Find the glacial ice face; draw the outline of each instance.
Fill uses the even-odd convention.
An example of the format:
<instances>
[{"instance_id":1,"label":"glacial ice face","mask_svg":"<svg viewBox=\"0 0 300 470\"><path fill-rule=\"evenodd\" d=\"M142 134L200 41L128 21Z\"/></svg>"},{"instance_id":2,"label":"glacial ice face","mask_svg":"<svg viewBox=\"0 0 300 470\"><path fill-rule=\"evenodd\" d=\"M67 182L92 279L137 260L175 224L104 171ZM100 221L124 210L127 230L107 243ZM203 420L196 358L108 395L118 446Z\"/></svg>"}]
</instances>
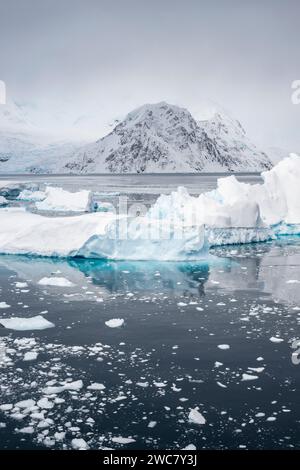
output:
<instances>
[{"instance_id":1,"label":"glacial ice face","mask_svg":"<svg viewBox=\"0 0 300 470\"><path fill-rule=\"evenodd\" d=\"M145 215L133 218L118 215L112 212L103 212L67 217L46 217L14 208L1 209L0 253L13 254L30 254L42 256L77 257L129 260L198 260L206 256L209 246L258 242L275 238L284 234L300 234L300 157L292 155L271 170L262 174L263 184L252 185L239 182L234 176L219 179L216 190L202 194L198 197L190 196L185 188L180 188L169 195L161 195L153 206ZM59 188L47 188L49 197L35 205L46 203L44 207L54 210L84 210L91 199L88 192L69 193Z\"/></svg>"}]
</instances>

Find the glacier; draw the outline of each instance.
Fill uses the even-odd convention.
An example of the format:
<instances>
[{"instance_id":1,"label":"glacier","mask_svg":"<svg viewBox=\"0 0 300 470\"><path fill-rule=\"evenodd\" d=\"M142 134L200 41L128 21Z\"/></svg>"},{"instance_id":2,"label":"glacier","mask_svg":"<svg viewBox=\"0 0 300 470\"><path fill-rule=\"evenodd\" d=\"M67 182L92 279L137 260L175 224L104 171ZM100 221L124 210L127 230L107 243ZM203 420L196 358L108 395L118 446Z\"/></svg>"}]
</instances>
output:
<instances>
[{"instance_id":1,"label":"glacier","mask_svg":"<svg viewBox=\"0 0 300 470\"><path fill-rule=\"evenodd\" d=\"M0 216L2 221L0 233L0 254L19 254L55 257L77 257L128 260L154 260L175 261L198 260L207 256L210 247L221 245L250 243L271 240L284 235L300 235L300 157L292 154L270 170L262 173L263 184L251 184L241 183L233 176L218 178L216 190L192 197L185 188L180 188L169 195L161 195L150 209L142 216L132 217L111 212L98 212L69 216L56 216L48 217L20 208L8 207L0 209ZM85 205L90 198L82 191L70 194L77 194L76 203ZM55 209L60 208L59 196L64 197L63 190L56 188ZM35 204L43 204L46 200Z\"/></svg>"}]
</instances>

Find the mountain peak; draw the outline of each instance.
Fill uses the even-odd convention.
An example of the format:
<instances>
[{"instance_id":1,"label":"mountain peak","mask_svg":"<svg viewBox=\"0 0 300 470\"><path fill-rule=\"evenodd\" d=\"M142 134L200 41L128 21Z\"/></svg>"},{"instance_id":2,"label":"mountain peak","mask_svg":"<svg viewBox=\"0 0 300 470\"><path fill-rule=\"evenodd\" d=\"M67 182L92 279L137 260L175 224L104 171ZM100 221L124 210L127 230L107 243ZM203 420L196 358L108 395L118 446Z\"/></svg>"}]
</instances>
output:
<instances>
[{"instance_id":1,"label":"mountain peak","mask_svg":"<svg viewBox=\"0 0 300 470\"><path fill-rule=\"evenodd\" d=\"M271 164L267 156L256 148L247 138L244 130L239 122L219 112L215 113L211 119L197 122L188 110L162 101L158 103L142 105L128 114L125 119L116 125L112 132L95 143L84 147L68 159L62 170L81 173L92 172L131 173L154 172L189 172L222 171L258 171L269 168Z\"/></svg>"}]
</instances>

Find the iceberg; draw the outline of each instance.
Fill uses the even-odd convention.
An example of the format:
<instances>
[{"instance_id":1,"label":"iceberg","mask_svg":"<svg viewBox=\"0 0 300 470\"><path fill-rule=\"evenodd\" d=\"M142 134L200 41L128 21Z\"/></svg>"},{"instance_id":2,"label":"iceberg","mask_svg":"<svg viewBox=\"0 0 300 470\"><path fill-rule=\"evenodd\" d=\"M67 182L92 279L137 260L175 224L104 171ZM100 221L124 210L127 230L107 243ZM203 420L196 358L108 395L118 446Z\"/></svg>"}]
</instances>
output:
<instances>
[{"instance_id":1,"label":"iceberg","mask_svg":"<svg viewBox=\"0 0 300 470\"><path fill-rule=\"evenodd\" d=\"M28 212L21 208L1 208L0 254L20 254L55 257L77 257L126 260L145 260L190 261L203 259L211 246L250 243L275 239L283 235L300 235L300 157L292 154L269 171L262 173L263 183L253 185L240 182L233 176L218 179L216 189L198 196L191 196L185 188L180 188L169 195L161 195L153 206L143 215L132 217L111 212L97 212L72 216L52 217ZM60 188L47 187L45 200L36 203L37 208L46 210L81 211L88 210L91 199L89 190L71 193Z\"/></svg>"},{"instance_id":2,"label":"iceberg","mask_svg":"<svg viewBox=\"0 0 300 470\"><path fill-rule=\"evenodd\" d=\"M54 187L48 186L45 191L44 196L42 200L37 200L36 204L36 208L40 211L70 212L89 212L92 207L92 195L91 191L86 190L82 190L77 192L70 192L58 187Z\"/></svg>"},{"instance_id":3,"label":"iceberg","mask_svg":"<svg viewBox=\"0 0 300 470\"><path fill-rule=\"evenodd\" d=\"M24 201L35 202L39 201L43 201L46 197L46 193L43 191L38 190L24 189L19 195L17 198L17 200Z\"/></svg>"}]
</instances>

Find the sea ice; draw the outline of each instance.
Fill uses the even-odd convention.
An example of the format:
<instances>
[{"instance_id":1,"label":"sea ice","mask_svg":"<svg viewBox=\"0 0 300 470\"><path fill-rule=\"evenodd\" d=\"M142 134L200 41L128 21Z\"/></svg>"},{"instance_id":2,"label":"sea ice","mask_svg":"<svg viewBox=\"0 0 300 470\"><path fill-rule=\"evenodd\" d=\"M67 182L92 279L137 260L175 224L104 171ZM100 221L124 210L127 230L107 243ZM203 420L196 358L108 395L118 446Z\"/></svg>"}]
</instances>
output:
<instances>
[{"instance_id":1,"label":"sea ice","mask_svg":"<svg viewBox=\"0 0 300 470\"><path fill-rule=\"evenodd\" d=\"M112 442L120 444L128 444L136 441L134 440L136 439L130 438L126 438L119 436L121 437L114 437L110 440L112 440Z\"/></svg>"},{"instance_id":2,"label":"sea ice","mask_svg":"<svg viewBox=\"0 0 300 470\"><path fill-rule=\"evenodd\" d=\"M38 355L38 353L37 352L33 352L29 351L24 354L23 362L24 361L32 361L37 359Z\"/></svg>"},{"instance_id":3,"label":"sea ice","mask_svg":"<svg viewBox=\"0 0 300 470\"><path fill-rule=\"evenodd\" d=\"M124 323L124 319L116 318L109 320L105 322L106 326L110 327L111 328L116 328L122 326Z\"/></svg>"},{"instance_id":4,"label":"sea ice","mask_svg":"<svg viewBox=\"0 0 300 470\"><path fill-rule=\"evenodd\" d=\"M87 450L89 447L85 440L81 438L73 438L71 442L73 449L78 450Z\"/></svg>"},{"instance_id":5,"label":"sea ice","mask_svg":"<svg viewBox=\"0 0 300 470\"><path fill-rule=\"evenodd\" d=\"M206 420L203 415L199 412L197 408L193 408L195 409L191 409L188 416L189 421L194 424L204 425L206 422Z\"/></svg>"},{"instance_id":6,"label":"sea ice","mask_svg":"<svg viewBox=\"0 0 300 470\"><path fill-rule=\"evenodd\" d=\"M37 330L41 330L54 327L55 325L47 320L40 315L28 318L23 317L1 318L0 319L0 325L4 326L5 328L18 331Z\"/></svg>"},{"instance_id":7,"label":"sea ice","mask_svg":"<svg viewBox=\"0 0 300 470\"><path fill-rule=\"evenodd\" d=\"M251 375L246 373L243 373L242 376L242 381L250 381L258 379L259 377L255 375Z\"/></svg>"},{"instance_id":8,"label":"sea ice","mask_svg":"<svg viewBox=\"0 0 300 470\"><path fill-rule=\"evenodd\" d=\"M39 285L48 286L68 287L73 287L74 285L72 282L65 278L61 277L45 277L41 279L38 282Z\"/></svg>"}]
</instances>

